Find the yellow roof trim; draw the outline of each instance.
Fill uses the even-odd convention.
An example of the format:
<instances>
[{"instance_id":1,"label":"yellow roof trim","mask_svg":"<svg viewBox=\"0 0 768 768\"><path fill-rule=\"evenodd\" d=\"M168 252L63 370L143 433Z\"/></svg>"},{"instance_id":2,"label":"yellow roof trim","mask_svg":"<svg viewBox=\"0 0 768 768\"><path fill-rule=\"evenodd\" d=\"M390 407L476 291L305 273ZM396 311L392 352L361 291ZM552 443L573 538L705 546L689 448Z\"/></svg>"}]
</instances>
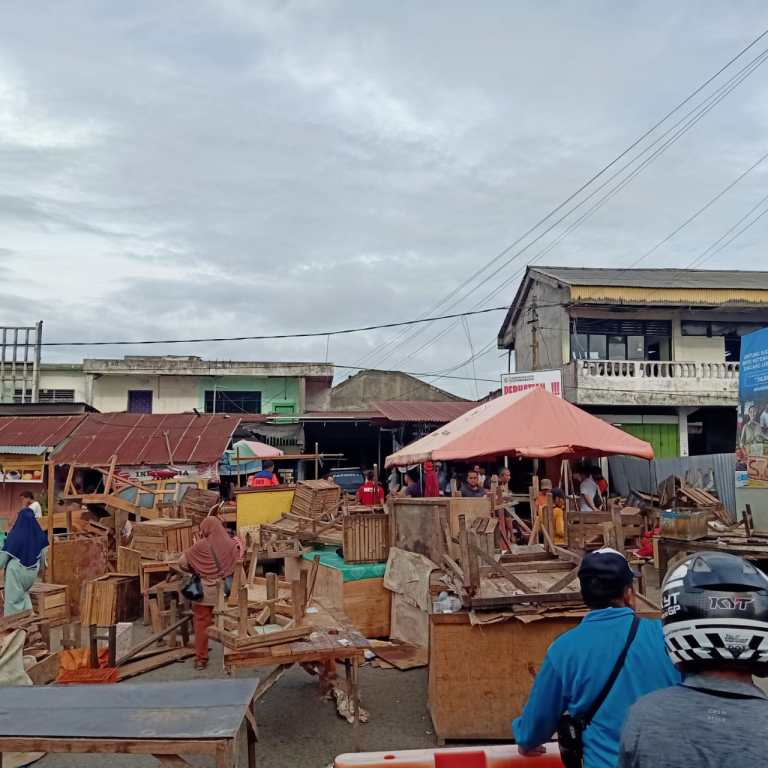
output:
<instances>
[{"instance_id":1,"label":"yellow roof trim","mask_svg":"<svg viewBox=\"0 0 768 768\"><path fill-rule=\"evenodd\" d=\"M768 304L768 290L752 289L685 289L661 287L657 288L608 286L583 286L575 285L570 288L571 300L596 303L633 304L667 304L716 305L729 303L750 304Z\"/></svg>"}]
</instances>

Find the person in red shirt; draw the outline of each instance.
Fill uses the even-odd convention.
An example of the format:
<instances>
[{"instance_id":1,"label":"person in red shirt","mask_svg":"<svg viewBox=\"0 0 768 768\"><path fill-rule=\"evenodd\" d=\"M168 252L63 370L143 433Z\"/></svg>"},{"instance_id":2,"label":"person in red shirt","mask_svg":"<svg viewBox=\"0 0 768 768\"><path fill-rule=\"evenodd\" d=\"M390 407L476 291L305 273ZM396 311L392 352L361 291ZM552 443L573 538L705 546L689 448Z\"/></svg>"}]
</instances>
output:
<instances>
[{"instance_id":1,"label":"person in red shirt","mask_svg":"<svg viewBox=\"0 0 768 768\"><path fill-rule=\"evenodd\" d=\"M433 462L429 461L424 463L424 497L438 497L440 494L438 475L434 468Z\"/></svg>"},{"instance_id":2,"label":"person in red shirt","mask_svg":"<svg viewBox=\"0 0 768 768\"><path fill-rule=\"evenodd\" d=\"M356 494L357 502L362 505L369 506L374 506L383 504L384 500L384 490L380 483L376 482L373 470L366 471L366 480L358 489Z\"/></svg>"}]
</instances>

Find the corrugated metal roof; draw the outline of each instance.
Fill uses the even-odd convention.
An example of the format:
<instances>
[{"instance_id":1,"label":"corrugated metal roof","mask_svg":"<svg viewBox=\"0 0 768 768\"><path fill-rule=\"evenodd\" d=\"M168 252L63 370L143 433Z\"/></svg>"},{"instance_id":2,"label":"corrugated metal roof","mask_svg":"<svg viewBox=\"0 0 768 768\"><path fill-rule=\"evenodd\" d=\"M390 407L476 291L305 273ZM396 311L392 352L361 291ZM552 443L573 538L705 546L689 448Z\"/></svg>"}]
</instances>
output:
<instances>
[{"instance_id":1,"label":"corrugated metal roof","mask_svg":"<svg viewBox=\"0 0 768 768\"><path fill-rule=\"evenodd\" d=\"M543 266L528 267L531 273L541 273L567 285L604 286L603 285L645 288L659 288L669 284L679 289L731 289L768 290L768 271L730 270L694 270L678 268L648 269L629 269Z\"/></svg>"},{"instance_id":2,"label":"corrugated metal roof","mask_svg":"<svg viewBox=\"0 0 768 768\"><path fill-rule=\"evenodd\" d=\"M477 402L465 401L448 402L432 401L380 401L372 404L388 421L421 422L446 423L462 415L477 405Z\"/></svg>"},{"instance_id":3,"label":"corrugated metal roof","mask_svg":"<svg viewBox=\"0 0 768 768\"><path fill-rule=\"evenodd\" d=\"M227 447L230 439L239 422L239 418L218 414L195 415L191 414L141 414L120 413L116 414L88 414L69 440L52 457L60 464L82 463L89 464L107 464L115 454L119 466L133 466L149 464L189 463L210 464L218 461ZM172 450L169 457L168 442Z\"/></svg>"},{"instance_id":4,"label":"corrugated metal roof","mask_svg":"<svg viewBox=\"0 0 768 768\"><path fill-rule=\"evenodd\" d=\"M30 446L8 445L0 445L0 455L4 454L19 455L41 455L48 450L48 446Z\"/></svg>"},{"instance_id":5,"label":"corrugated metal roof","mask_svg":"<svg viewBox=\"0 0 768 768\"><path fill-rule=\"evenodd\" d=\"M57 446L71 434L74 430L84 419L84 415L71 415L69 416L16 416L0 417L0 441L7 446L26 447L36 447L38 454Z\"/></svg>"}]
</instances>

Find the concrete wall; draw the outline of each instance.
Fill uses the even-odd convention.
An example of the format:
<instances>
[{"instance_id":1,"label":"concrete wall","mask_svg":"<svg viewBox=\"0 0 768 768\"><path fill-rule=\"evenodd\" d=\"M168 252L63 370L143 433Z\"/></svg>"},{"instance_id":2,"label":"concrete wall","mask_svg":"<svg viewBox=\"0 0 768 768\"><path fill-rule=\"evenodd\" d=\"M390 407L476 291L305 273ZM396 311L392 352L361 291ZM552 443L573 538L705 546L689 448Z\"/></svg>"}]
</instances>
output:
<instances>
[{"instance_id":1,"label":"concrete wall","mask_svg":"<svg viewBox=\"0 0 768 768\"><path fill-rule=\"evenodd\" d=\"M396 372L363 371L332 388L330 402L331 410L369 410L375 401L398 400L455 401L463 399L419 380L407 374Z\"/></svg>"},{"instance_id":2,"label":"concrete wall","mask_svg":"<svg viewBox=\"0 0 768 768\"><path fill-rule=\"evenodd\" d=\"M721 336L716 336L709 338L705 336L679 336L673 336L672 346L673 352L673 359L679 361L714 362L725 362L725 339Z\"/></svg>"},{"instance_id":3,"label":"concrete wall","mask_svg":"<svg viewBox=\"0 0 768 768\"><path fill-rule=\"evenodd\" d=\"M529 295L525 305L519 315L515 327L515 341L514 370L522 372L533 370L533 326L529 309L535 292L538 320L535 325L538 342L538 363L534 368L541 370L558 368L568 361L570 346L570 322L568 314L561 302L565 301L564 291L538 282Z\"/></svg>"},{"instance_id":4,"label":"concrete wall","mask_svg":"<svg viewBox=\"0 0 768 768\"><path fill-rule=\"evenodd\" d=\"M128 376L99 376L94 380L92 405L101 412L116 412L128 410L128 390L150 390L153 394L153 413L169 413L188 412L195 408L202 409L198 388L198 379L180 376L174 377L147 375L130 375Z\"/></svg>"},{"instance_id":5,"label":"concrete wall","mask_svg":"<svg viewBox=\"0 0 768 768\"><path fill-rule=\"evenodd\" d=\"M81 371L47 371L42 368L40 378L40 389L69 389L75 391L74 402L87 402L86 381L85 377Z\"/></svg>"}]
</instances>

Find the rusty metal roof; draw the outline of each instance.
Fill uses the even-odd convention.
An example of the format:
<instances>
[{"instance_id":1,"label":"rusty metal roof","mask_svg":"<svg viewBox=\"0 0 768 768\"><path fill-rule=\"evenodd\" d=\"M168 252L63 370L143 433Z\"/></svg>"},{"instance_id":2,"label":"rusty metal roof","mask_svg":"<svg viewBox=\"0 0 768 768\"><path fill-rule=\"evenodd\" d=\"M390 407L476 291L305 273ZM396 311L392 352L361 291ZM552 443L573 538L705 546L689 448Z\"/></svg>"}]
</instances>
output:
<instances>
[{"instance_id":1,"label":"rusty metal roof","mask_svg":"<svg viewBox=\"0 0 768 768\"><path fill-rule=\"evenodd\" d=\"M378 401L373 404L383 417L390 421L447 423L460 416L477 406L477 402L467 401Z\"/></svg>"},{"instance_id":2,"label":"rusty metal roof","mask_svg":"<svg viewBox=\"0 0 768 768\"><path fill-rule=\"evenodd\" d=\"M19 449L33 447L39 450L34 451L41 454L48 450L53 449L66 439L83 420L84 415L73 415L69 416L16 416L0 417L0 442L8 453L17 453L22 451L11 451L8 447L13 446Z\"/></svg>"},{"instance_id":3,"label":"rusty metal roof","mask_svg":"<svg viewBox=\"0 0 768 768\"><path fill-rule=\"evenodd\" d=\"M193 414L146 414L115 413L111 414L88 414L72 435L70 440L52 455L58 464L108 464L114 454L119 466L135 466L151 464L211 464L218 461L228 446L231 437L239 422L239 418L218 414L206 414L198 416Z\"/></svg>"}]
</instances>

